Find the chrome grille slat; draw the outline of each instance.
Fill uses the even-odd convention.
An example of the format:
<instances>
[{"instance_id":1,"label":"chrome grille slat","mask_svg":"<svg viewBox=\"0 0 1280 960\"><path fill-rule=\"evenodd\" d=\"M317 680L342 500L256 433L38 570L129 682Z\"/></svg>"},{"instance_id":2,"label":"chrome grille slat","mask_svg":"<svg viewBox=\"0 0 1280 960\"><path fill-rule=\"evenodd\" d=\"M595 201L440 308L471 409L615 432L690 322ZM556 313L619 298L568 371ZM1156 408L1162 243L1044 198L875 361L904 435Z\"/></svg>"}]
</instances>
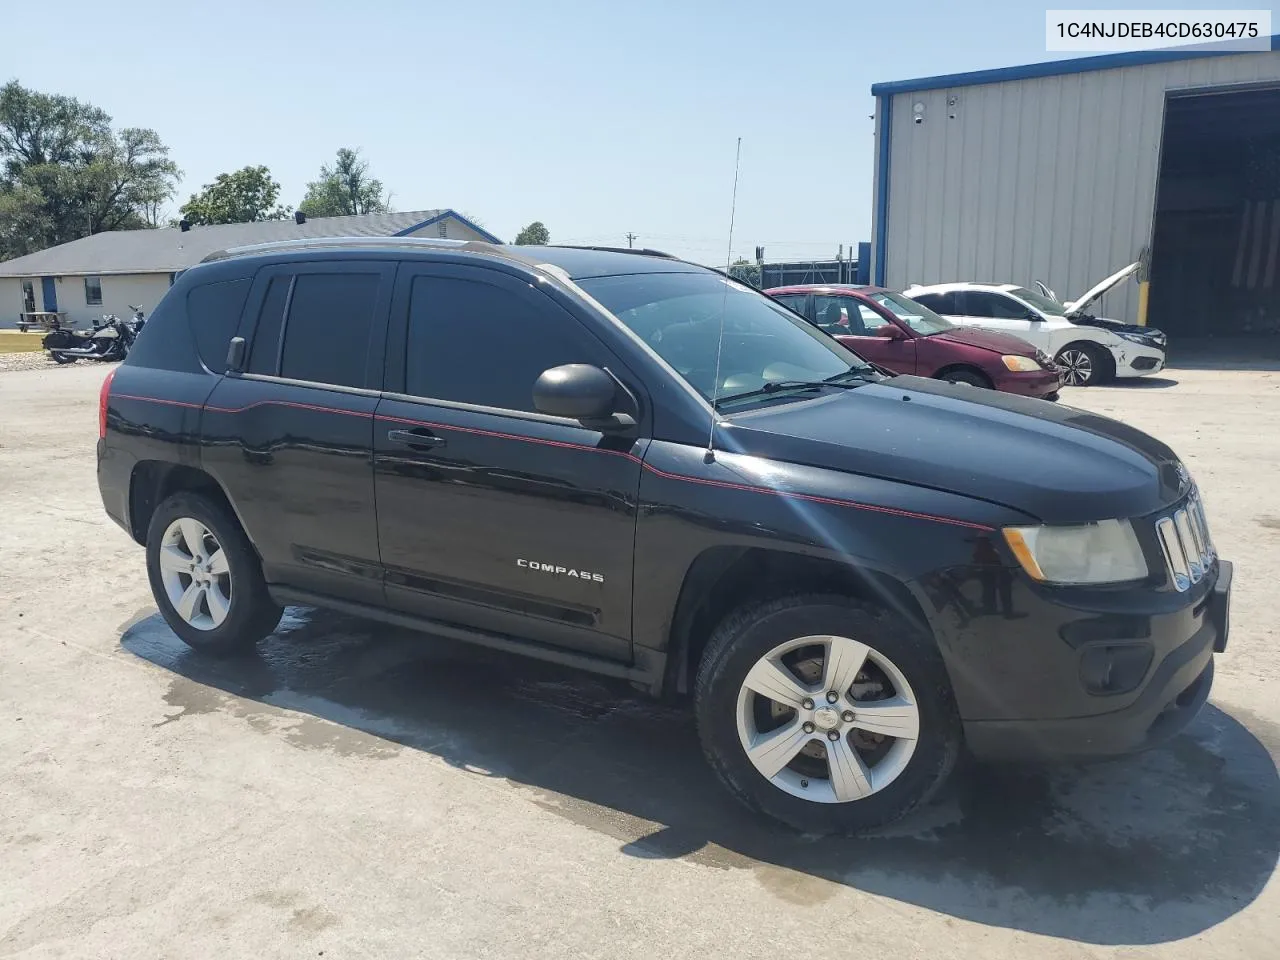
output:
<instances>
[{"instance_id":1,"label":"chrome grille slat","mask_svg":"<svg viewBox=\"0 0 1280 960\"><path fill-rule=\"evenodd\" d=\"M1171 581L1179 592L1186 591L1208 573L1215 555L1201 500L1197 491L1193 491L1184 505L1157 521L1155 525L1157 537L1164 555Z\"/></svg>"}]
</instances>

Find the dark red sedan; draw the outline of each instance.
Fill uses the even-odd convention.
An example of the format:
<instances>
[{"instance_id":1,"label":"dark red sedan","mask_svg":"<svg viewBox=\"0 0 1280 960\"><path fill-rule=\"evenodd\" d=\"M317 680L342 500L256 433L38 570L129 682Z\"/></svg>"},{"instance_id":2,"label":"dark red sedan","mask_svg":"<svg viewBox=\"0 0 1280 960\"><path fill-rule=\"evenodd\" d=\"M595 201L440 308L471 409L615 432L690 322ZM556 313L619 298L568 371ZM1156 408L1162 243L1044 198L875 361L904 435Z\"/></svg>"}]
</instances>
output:
<instances>
[{"instance_id":1,"label":"dark red sedan","mask_svg":"<svg viewBox=\"0 0 1280 960\"><path fill-rule=\"evenodd\" d=\"M804 285L773 288L765 292L836 338L863 358L895 373L942 379L1048 400L1057 400L1060 384L1059 372L1051 359L1028 342L1010 334L957 326L928 308L900 294L874 286Z\"/></svg>"}]
</instances>

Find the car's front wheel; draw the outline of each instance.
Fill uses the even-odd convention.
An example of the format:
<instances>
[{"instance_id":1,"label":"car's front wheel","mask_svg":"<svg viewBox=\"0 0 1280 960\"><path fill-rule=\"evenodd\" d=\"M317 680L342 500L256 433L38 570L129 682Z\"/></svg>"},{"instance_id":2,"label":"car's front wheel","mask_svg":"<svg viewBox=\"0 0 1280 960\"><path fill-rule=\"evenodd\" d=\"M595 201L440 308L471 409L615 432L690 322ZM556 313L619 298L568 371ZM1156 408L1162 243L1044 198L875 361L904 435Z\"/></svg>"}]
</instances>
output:
<instances>
[{"instance_id":1,"label":"car's front wheel","mask_svg":"<svg viewBox=\"0 0 1280 960\"><path fill-rule=\"evenodd\" d=\"M880 607L841 595L794 595L743 607L726 617L709 641L695 685L698 727L705 754L722 781L746 805L808 833L852 833L879 827L898 819L929 798L950 773L959 751L960 729L948 679L936 647L906 620Z\"/></svg>"},{"instance_id":2,"label":"car's front wheel","mask_svg":"<svg viewBox=\"0 0 1280 960\"><path fill-rule=\"evenodd\" d=\"M1061 348L1055 359L1055 363L1060 369L1063 384L1069 386L1092 386L1101 384L1110 379L1114 371L1114 362L1110 354L1100 346L1090 343L1074 343Z\"/></svg>"},{"instance_id":3,"label":"car's front wheel","mask_svg":"<svg viewBox=\"0 0 1280 960\"><path fill-rule=\"evenodd\" d=\"M250 648L276 628L283 611L269 596L257 555L229 509L198 493L178 493L161 502L148 527L146 558L150 584L160 612L177 635L191 647L208 653L225 654Z\"/></svg>"}]
</instances>

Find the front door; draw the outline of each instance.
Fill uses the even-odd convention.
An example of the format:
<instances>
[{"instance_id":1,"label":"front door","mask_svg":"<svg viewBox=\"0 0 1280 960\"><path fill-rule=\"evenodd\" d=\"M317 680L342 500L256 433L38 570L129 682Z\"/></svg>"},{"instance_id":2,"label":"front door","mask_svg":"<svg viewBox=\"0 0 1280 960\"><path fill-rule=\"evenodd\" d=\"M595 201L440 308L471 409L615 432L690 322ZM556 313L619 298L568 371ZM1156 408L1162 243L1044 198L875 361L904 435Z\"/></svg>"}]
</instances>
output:
<instances>
[{"instance_id":1,"label":"front door","mask_svg":"<svg viewBox=\"0 0 1280 960\"><path fill-rule=\"evenodd\" d=\"M442 264L405 266L398 276L388 335L387 385L374 422L375 474L379 534L388 603L405 612L621 661L630 661L632 570L643 440L607 436L573 421L536 414L532 401L532 384L545 369L571 362L591 363L628 377L604 346L565 309L521 278L490 268Z\"/></svg>"},{"instance_id":2,"label":"front door","mask_svg":"<svg viewBox=\"0 0 1280 960\"><path fill-rule=\"evenodd\" d=\"M56 313L58 309L55 278L46 276L41 278L42 284L43 308L45 312L51 312Z\"/></svg>"},{"instance_id":3,"label":"front door","mask_svg":"<svg viewBox=\"0 0 1280 960\"><path fill-rule=\"evenodd\" d=\"M1049 349L1048 335L1044 328L1044 322L1030 308L1004 293L969 290L957 292L957 304L960 315L952 318L959 323L1012 334L1025 340L1042 349Z\"/></svg>"},{"instance_id":4,"label":"front door","mask_svg":"<svg viewBox=\"0 0 1280 960\"><path fill-rule=\"evenodd\" d=\"M853 296L815 294L813 300L820 327L835 336L843 344L865 359L897 374L914 374L916 370L916 344L911 334L867 304ZM883 335L890 328L900 333L900 338L892 339Z\"/></svg>"}]
</instances>

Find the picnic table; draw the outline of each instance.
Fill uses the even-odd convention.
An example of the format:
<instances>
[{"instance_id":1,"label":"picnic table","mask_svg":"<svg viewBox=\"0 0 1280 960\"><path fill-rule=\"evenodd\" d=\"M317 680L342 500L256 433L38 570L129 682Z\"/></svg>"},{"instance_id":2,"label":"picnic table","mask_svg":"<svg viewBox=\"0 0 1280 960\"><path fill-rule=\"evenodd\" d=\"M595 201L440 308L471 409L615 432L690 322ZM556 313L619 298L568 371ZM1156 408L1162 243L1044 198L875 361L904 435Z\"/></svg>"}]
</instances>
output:
<instances>
[{"instance_id":1,"label":"picnic table","mask_svg":"<svg viewBox=\"0 0 1280 960\"><path fill-rule=\"evenodd\" d=\"M37 311L20 313L18 327L20 331L25 332L31 327L37 326L46 331L68 327L75 324L68 324L66 312Z\"/></svg>"}]
</instances>

